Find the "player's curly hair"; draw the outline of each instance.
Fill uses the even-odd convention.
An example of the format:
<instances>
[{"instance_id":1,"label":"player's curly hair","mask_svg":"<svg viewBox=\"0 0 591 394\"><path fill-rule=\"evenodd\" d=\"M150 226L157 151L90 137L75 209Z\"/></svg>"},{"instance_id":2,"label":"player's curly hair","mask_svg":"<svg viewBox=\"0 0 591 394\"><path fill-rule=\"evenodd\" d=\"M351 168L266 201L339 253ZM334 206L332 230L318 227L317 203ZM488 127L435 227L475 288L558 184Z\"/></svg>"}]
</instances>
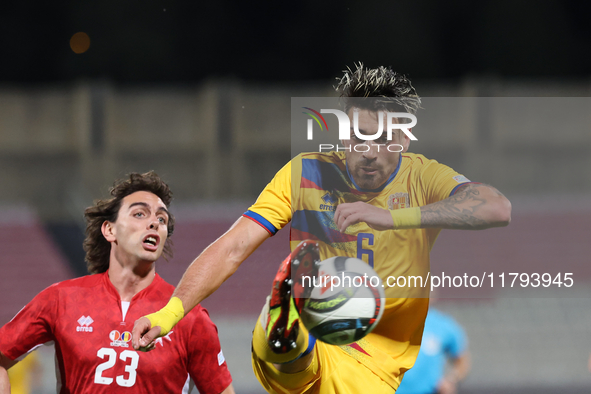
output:
<instances>
[{"instance_id":1,"label":"player's curly hair","mask_svg":"<svg viewBox=\"0 0 591 394\"><path fill-rule=\"evenodd\" d=\"M410 81L406 76L395 72L389 67L380 67L372 69L364 67L363 63L358 62L354 71L348 67L341 78L337 78L338 82L335 88L344 102L345 112L348 112L351 107L362 107L374 111L378 111L382 110L394 112L404 109L405 112L415 114L420 107L421 101ZM359 98L371 98L371 100L359 100Z\"/></svg>"},{"instance_id":2,"label":"player's curly hair","mask_svg":"<svg viewBox=\"0 0 591 394\"><path fill-rule=\"evenodd\" d=\"M84 214L86 221L86 236L83 245L86 255L85 259L88 271L92 274L107 272L109 266L111 245L104 237L101 230L102 225L105 221L116 222L122 201L126 196L139 191L146 191L157 195L168 208L172 200L172 193L166 183L154 172L150 171L146 173L130 173L129 178L116 181L110 191L112 198L95 201L94 205L86 209ZM164 248L164 257L172 257L172 243L169 237L173 234L175 221L170 213L168 224L168 236Z\"/></svg>"}]
</instances>

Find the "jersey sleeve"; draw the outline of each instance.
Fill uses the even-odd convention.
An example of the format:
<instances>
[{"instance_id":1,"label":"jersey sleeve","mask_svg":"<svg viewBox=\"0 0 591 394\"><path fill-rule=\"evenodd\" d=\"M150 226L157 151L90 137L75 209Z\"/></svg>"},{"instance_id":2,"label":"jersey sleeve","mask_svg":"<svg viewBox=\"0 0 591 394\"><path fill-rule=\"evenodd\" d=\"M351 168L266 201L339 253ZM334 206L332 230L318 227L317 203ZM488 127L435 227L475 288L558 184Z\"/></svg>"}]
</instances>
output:
<instances>
[{"instance_id":1,"label":"jersey sleeve","mask_svg":"<svg viewBox=\"0 0 591 394\"><path fill-rule=\"evenodd\" d=\"M243 216L247 217L260 225L273 235L287 224L291 219L291 162L289 162L278 172L271 181L264 189L256 201Z\"/></svg>"},{"instance_id":2,"label":"jersey sleeve","mask_svg":"<svg viewBox=\"0 0 591 394\"><path fill-rule=\"evenodd\" d=\"M54 340L54 330L59 302L58 291L55 284L39 293L35 298L22 309L17 314L12 320L0 329L0 351L9 358L14 360L26 354L33 349L38 346L48 342Z\"/></svg>"},{"instance_id":3,"label":"jersey sleeve","mask_svg":"<svg viewBox=\"0 0 591 394\"><path fill-rule=\"evenodd\" d=\"M232 379L220 345L217 329L204 308L200 308L192 325L192 329L190 339L188 344L189 348L188 370L190 375L199 391L200 394L219 394L231 384Z\"/></svg>"},{"instance_id":4,"label":"jersey sleeve","mask_svg":"<svg viewBox=\"0 0 591 394\"><path fill-rule=\"evenodd\" d=\"M467 183L472 183L471 181L451 168L434 160L430 160L424 167L421 173L421 176L427 199L427 205L439 201L440 201L453 195L460 186Z\"/></svg>"}]
</instances>

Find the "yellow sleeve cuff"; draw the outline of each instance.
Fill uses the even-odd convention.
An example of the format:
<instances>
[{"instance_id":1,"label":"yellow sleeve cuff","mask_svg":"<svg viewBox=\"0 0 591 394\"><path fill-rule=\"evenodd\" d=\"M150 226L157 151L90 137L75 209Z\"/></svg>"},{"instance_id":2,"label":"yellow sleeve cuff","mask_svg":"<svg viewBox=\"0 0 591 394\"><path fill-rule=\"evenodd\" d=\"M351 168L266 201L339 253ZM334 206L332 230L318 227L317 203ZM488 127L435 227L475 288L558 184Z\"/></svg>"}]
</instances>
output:
<instances>
[{"instance_id":1,"label":"yellow sleeve cuff","mask_svg":"<svg viewBox=\"0 0 591 394\"><path fill-rule=\"evenodd\" d=\"M394 229L409 229L420 228L421 222L421 214L420 207L416 207L412 208L406 208L402 209L390 210L391 215L393 220Z\"/></svg>"},{"instance_id":2,"label":"yellow sleeve cuff","mask_svg":"<svg viewBox=\"0 0 591 394\"><path fill-rule=\"evenodd\" d=\"M149 319L151 323L151 327L160 326L161 330L160 336L163 336L169 333L172 328L184 317L184 308L181 300L177 297L172 297L166 306L159 311L146 316L145 317Z\"/></svg>"}]
</instances>

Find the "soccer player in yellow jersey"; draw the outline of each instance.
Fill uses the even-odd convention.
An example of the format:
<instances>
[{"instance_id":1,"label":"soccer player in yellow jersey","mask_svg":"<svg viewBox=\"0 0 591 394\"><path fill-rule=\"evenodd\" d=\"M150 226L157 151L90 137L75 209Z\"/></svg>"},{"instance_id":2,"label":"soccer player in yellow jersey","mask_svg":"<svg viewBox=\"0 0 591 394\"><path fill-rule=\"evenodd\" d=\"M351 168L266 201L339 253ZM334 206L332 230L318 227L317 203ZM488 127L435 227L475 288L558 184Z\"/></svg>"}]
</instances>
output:
<instances>
[{"instance_id":1,"label":"soccer player in yellow jersey","mask_svg":"<svg viewBox=\"0 0 591 394\"><path fill-rule=\"evenodd\" d=\"M391 139L369 144L355 136L342 142L346 150L338 152L300 154L278 172L253 205L226 233L206 249L188 268L166 308L136 321L132 340L135 348L146 347L158 336L164 335L191 309L220 286L259 245L291 221L291 254L281 264L268 299L253 333L253 367L258 379L267 391L273 393L395 393L405 371L411 368L417 356L428 306L428 294L411 292L401 295L386 287L387 302L381 321L369 335L351 345L333 346L315 340L298 321L299 302L293 302L289 292L291 281L311 266L313 274L316 261L336 255L358 257L371 264L381 277L404 275L425 275L429 269L429 254L440 229L481 229L508 225L512 206L494 187L472 182L445 165L416 154L408 153L410 138L400 130L395 130ZM359 132L366 135L376 134L384 120L379 118L383 111L400 112L400 107L413 114L420 105L420 100L409 80L387 68L368 69L359 64L356 69L346 71L337 88L344 99L345 109L350 118L356 113ZM365 104L350 99L375 96ZM391 144L401 149L383 149Z\"/></svg>"}]
</instances>

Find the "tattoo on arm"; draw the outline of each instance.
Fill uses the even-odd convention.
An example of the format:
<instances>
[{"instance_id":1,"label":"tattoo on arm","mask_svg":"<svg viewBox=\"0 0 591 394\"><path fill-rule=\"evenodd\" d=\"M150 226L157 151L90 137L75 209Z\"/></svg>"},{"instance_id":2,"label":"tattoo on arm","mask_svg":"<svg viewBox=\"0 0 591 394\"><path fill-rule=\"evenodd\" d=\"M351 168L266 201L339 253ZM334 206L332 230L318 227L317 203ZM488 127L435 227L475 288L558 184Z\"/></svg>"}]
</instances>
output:
<instances>
[{"instance_id":1,"label":"tattoo on arm","mask_svg":"<svg viewBox=\"0 0 591 394\"><path fill-rule=\"evenodd\" d=\"M487 205L491 196L503 196L499 191L487 185L479 184L467 184L460 187L453 196L435 203L421 207L421 228L428 228L467 229L482 229L490 227L494 224L486 218Z\"/></svg>"}]
</instances>

